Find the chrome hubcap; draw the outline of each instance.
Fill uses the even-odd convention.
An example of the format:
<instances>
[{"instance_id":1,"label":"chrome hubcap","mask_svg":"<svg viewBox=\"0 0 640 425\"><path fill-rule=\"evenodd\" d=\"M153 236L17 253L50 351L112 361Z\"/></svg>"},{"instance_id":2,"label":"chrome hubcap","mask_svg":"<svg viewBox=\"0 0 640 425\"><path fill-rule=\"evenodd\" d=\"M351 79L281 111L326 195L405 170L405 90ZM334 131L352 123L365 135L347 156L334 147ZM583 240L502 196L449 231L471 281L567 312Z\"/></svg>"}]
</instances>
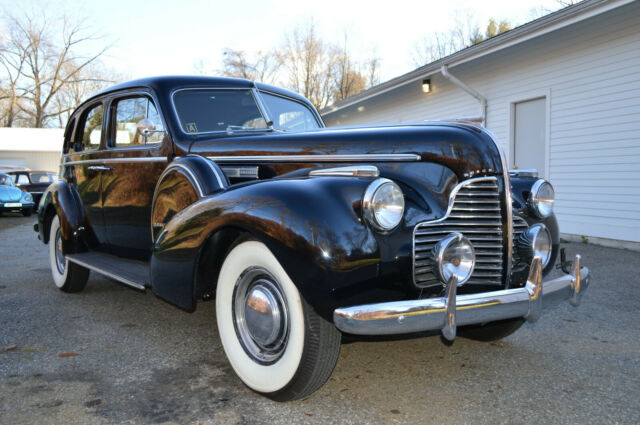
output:
<instances>
[{"instance_id":1,"label":"chrome hubcap","mask_svg":"<svg viewBox=\"0 0 640 425\"><path fill-rule=\"evenodd\" d=\"M55 241L55 253L56 265L58 270L60 274L64 274L66 264L66 260L63 253L62 244L61 233L59 228L56 232Z\"/></svg>"},{"instance_id":2,"label":"chrome hubcap","mask_svg":"<svg viewBox=\"0 0 640 425\"><path fill-rule=\"evenodd\" d=\"M283 293L275 278L264 269L255 267L245 270L239 278L234 289L233 304L234 327L245 352L255 361L261 364L270 364L278 360L284 351L288 337L289 327L288 311Z\"/></svg>"}]
</instances>

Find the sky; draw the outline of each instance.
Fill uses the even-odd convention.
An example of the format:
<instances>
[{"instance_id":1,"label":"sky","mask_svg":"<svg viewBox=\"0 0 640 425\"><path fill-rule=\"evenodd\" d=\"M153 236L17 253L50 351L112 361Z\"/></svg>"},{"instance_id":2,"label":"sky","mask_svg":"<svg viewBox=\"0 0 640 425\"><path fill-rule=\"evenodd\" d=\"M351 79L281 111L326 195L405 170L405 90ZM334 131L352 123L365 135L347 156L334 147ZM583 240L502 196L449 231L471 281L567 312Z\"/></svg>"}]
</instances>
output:
<instances>
[{"instance_id":1,"label":"sky","mask_svg":"<svg viewBox=\"0 0 640 425\"><path fill-rule=\"evenodd\" d=\"M174 74L194 74L197 62L203 62L212 73L221 68L222 53L226 48L253 52L275 48L282 44L284 33L313 19L323 38L329 41L341 42L346 31L350 50L361 59L376 56L381 59L381 82L415 69L411 52L416 42L431 33L447 31L453 26L456 14L473 14L478 24L485 24L492 17L498 20L506 19L515 24L521 24L531 20L533 9L552 11L560 7L556 0L519 0L395 1L325 0L316 2L296 0L226 1L183 0L179 2L164 0L149 1L135 0L89 0L72 2L67 0L0 0L0 12L15 14L26 8L41 10L48 16L55 16L64 11L78 19L84 19L88 28L105 36L84 46L87 51L98 51L108 44L113 44L102 61L127 78Z\"/></svg>"}]
</instances>

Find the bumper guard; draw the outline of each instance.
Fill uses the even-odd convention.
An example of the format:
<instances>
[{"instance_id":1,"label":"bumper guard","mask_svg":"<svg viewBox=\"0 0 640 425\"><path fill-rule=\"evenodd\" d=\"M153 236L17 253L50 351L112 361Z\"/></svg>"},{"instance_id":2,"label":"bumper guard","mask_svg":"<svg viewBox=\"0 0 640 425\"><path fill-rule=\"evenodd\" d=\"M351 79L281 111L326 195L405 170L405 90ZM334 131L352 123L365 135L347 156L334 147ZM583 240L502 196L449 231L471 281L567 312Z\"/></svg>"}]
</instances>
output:
<instances>
[{"instance_id":1,"label":"bumper guard","mask_svg":"<svg viewBox=\"0 0 640 425\"><path fill-rule=\"evenodd\" d=\"M356 306L336 309L333 316L335 326L342 332L359 335L380 335L401 334L440 329L444 337L449 340L455 339L457 326L480 324L500 320L522 317L531 322L537 321L543 309L567 300L574 306L578 306L582 295L589 285L589 270L585 267L581 267L581 255L576 255L572 263L570 273L558 278L542 283L542 263L540 257L535 257L532 261L527 281L525 287L496 291L456 296L456 283L447 285L444 297L418 300L399 301Z\"/></svg>"}]
</instances>

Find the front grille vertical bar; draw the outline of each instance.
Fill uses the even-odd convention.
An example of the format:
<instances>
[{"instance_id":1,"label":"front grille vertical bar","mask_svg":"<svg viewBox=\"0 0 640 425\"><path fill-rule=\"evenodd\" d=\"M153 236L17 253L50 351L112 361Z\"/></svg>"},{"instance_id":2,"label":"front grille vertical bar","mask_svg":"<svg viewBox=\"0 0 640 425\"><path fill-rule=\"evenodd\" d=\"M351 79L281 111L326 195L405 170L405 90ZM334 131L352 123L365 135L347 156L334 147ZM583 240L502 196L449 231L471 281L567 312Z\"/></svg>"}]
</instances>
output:
<instances>
[{"instance_id":1,"label":"front grille vertical bar","mask_svg":"<svg viewBox=\"0 0 640 425\"><path fill-rule=\"evenodd\" d=\"M512 257L513 255L513 226L512 203L512 196L509 171L505 153L502 147L498 142L493 133L484 127L476 126L482 131L487 134L494 144L500 155L503 174L504 191L505 197L504 197L506 216L507 235L505 268L504 279L504 288L510 288L510 280L513 267Z\"/></svg>"}]
</instances>

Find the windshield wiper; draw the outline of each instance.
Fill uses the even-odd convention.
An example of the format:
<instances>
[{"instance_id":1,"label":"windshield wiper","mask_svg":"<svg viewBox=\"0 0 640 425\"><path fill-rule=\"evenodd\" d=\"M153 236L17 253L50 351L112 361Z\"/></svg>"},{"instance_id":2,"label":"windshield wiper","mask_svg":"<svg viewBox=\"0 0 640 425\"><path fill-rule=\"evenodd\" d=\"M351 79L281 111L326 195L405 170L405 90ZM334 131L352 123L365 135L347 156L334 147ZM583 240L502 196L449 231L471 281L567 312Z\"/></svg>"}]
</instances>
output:
<instances>
[{"instance_id":1,"label":"windshield wiper","mask_svg":"<svg viewBox=\"0 0 640 425\"><path fill-rule=\"evenodd\" d=\"M275 131L273 127L259 128L242 126L231 125L227 126L226 131L228 134L232 134L235 132L270 132Z\"/></svg>"}]
</instances>

